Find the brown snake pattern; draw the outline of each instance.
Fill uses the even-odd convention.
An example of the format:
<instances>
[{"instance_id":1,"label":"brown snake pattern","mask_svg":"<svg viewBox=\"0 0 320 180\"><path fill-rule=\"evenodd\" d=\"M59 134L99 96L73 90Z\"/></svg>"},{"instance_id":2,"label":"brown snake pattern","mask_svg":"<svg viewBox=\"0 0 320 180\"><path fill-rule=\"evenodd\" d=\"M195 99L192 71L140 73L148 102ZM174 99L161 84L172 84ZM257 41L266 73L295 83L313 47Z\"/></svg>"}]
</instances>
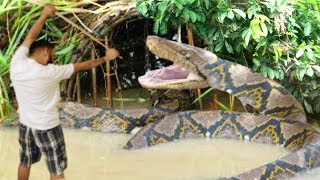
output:
<instances>
[{"instance_id":1,"label":"brown snake pattern","mask_svg":"<svg viewBox=\"0 0 320 180\"><path fill-rule=\"evenodd\" d=\"M144 128L140 131L126 144L124 148L129 149L135 149L187 138L227 138L275 144L280 145L291 151L290 154L275 161L235 176L221 179L279 179L288 178L294 176L299 172L311 169L320 166L320 135L316 130L306 123L306 117L302 107L285 88L274 81L267 79L245 67L231 62L220 59L213 54L203 49L167 40L154 36L149 36L147 40L147 45L151 52L162 58L167 59L186 69L202 78L209 83L211 87L227 92L236 96L249 111L255 113L212 111L189 111L172 114L166 116L162 119Z\"/></svg>"},{"instance_id":2,"label":"brown snake pattern","mask_svg":"<svg viewBox=\"0 0 320 180\"><path fill-rule=\"evenodd\" d=\"M141 127L153 122L158 119L162 118L166 115L173 113L180 110L179 102L177 100L157 105L153 107L149 108L123 109L104 108L94 107L87 105L78 103L70 102L65 102L60 104L60 119L62 127L67 128L83 129L87 130L98 131L106 133L128 133L132 131L135 127Z\"/></svg>"}]
</instances>

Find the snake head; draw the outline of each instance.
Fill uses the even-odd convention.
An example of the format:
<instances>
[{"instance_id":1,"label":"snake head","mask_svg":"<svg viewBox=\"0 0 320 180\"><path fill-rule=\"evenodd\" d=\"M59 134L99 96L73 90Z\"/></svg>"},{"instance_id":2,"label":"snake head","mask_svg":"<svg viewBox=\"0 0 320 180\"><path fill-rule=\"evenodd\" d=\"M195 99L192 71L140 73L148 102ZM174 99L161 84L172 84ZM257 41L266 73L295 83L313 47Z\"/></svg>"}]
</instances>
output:
<instances>
[{"instance_id":1,"label":"snake head","mask_svg":"<svg viewBox=\"0 0 320 180\"><path fill-rule=\"evenodd\" d=\"M203 67L207 64L217 61L218 57L212 53L204 49L180 43L155 36L148 36L146 42L148 49L154 54L161 58L166 59L173 62L177 65L199 76L204 80L206 80L209 73L210 72Z\"/></svg>"}]
</instances>

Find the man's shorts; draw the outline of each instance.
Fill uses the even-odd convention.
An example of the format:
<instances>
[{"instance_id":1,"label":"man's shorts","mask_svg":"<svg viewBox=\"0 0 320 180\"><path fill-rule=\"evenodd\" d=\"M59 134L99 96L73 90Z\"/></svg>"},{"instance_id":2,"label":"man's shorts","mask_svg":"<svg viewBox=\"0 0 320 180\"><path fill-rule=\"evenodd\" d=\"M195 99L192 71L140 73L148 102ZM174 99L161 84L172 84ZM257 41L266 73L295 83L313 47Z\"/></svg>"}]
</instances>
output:
<instances>
[{"instance_id":1,"label":"man's shorts","mask_svg":"<svg viewBox=\"0 0 320 180\"><path fill-rule=\"evenodd\" d=\"M45 156L47 165L51 175L57 176L63 173L67 166L67 157L65 145L63 132L61 126L61 125L55 127L51 129L45 130L36 130L26 126L20 123L19 130L20 155L20 163L22 166L29 167L34 163L38 162L40 159L42 154Z\"/></svg>"}]
</instances>

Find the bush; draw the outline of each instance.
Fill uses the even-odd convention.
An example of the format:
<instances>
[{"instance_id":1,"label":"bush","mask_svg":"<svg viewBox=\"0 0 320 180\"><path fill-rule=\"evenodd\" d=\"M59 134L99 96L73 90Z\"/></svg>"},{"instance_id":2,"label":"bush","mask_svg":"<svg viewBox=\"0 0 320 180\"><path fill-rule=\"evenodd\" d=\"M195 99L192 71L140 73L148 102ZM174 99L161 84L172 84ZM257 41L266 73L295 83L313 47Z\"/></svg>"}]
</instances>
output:
<instances>
[{"instance_id":1,"label":"bush","mask_svg":"<svg viewBox=\"0 0 320 180\"><path fill-rule=\"evenodd\" d=\"M140 12L146 17L155 19L154 32L164 34L168 32L168 29L176 28L181 24L187 23L194 31L199 36L203 39L208 49L221 57L247 66L256 71L261 72L263 76L279 81L283 85L290 91L305 108L308 113L320 113L320 48L319 44L320 36L320 31L319 24L320 19L319 6L320 0L274 0L258 1L250 0L246 1L220 0L215 1L205 0L165 0L161 1L153 0L135 0L136 5Z\"/></svg>"}]
</instances>

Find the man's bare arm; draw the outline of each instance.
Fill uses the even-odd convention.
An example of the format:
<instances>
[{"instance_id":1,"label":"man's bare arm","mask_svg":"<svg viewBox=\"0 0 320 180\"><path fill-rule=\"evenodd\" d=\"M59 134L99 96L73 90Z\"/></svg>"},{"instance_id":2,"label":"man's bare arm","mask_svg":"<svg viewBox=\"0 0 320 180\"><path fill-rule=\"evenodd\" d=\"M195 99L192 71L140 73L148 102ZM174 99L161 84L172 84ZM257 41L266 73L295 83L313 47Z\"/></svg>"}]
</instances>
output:
<instances>
[{"instance_id":1,"label":"man's bare arm","mask_svg":"<svg viewBox=\"0 0 320 180\"><path fill-rule=\"evenodd\" d=\"M119 56L119 52L115 49L114 48L110 48L109 50L108 48L107 55L105 57L98 59L91 60L84 62L78 63L74 63L74 73L79 73L77 72L88 70L98 66L101 65L106 62L114 59L118 57Z\"/></svg>"},{"instance_id":2,"label":"man's bare arm","mask_svg":"<svg viewBox=\"0 0 320 180\"><path fill-rule=\"evenodd\" d=\"M99 58L101 59L96 59L83 62L79 63L75 63L73 64L74 66L74 73L79 73L77 72L88 70L98 66L101 65L107 61L103 58Z\"/></svg>"},{"instance_id":3,"label":"man's bare arm","mask_svg":"<svg viewBox=\"0 0 320 180\"><path fill-rule=\"evenodd\" d=\"M36 40L40 33L44 25L44 24L48 17L53 17L55 14L56 9L55 8L52 4L46 4L43 9L41 14L39 18L29 31L27 35L22 44L24 46L30 48L31 44Z\"/></svg>"}]
</instances>

